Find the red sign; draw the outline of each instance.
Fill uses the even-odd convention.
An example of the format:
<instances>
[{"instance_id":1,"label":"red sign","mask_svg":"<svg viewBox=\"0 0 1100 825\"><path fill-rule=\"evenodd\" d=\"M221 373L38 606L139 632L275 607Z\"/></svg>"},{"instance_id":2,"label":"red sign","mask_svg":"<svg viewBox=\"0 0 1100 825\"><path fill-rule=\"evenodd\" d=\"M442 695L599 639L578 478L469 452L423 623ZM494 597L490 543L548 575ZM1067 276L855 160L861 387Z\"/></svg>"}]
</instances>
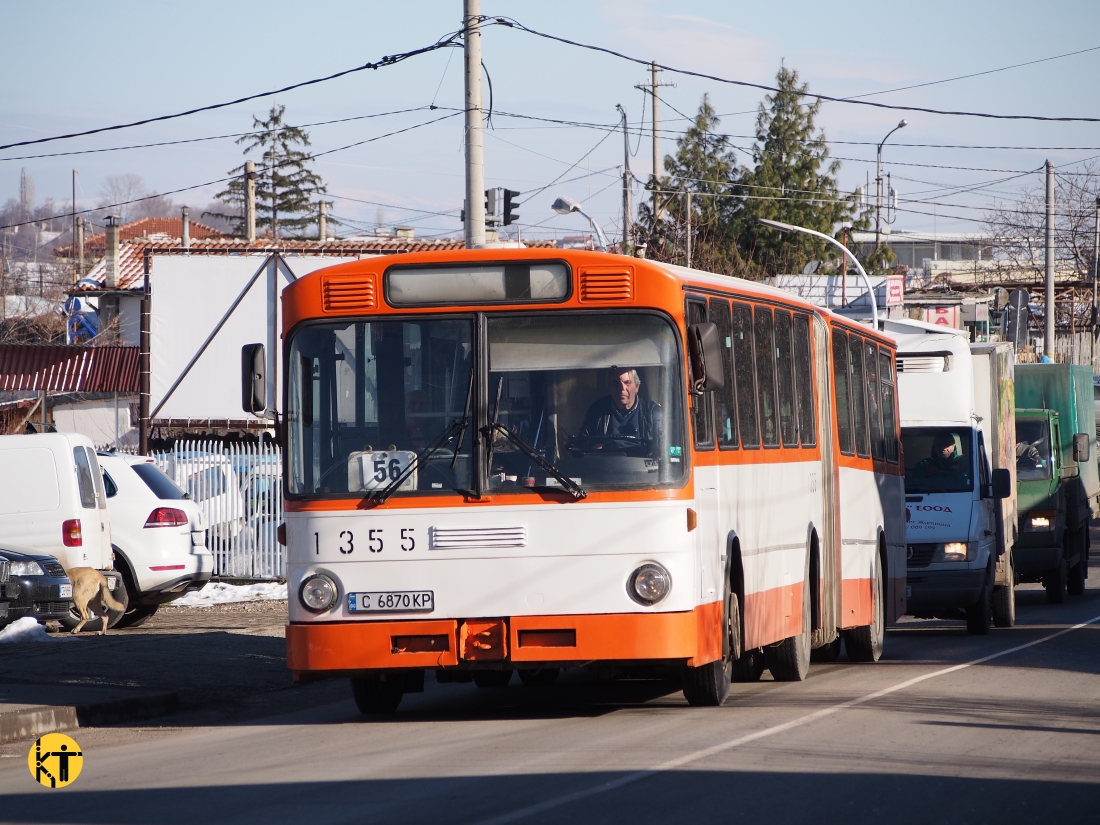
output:
<instances>
[{"instance_id":1,"label":"red sign","mask_svg":"<svg viewBox=\"0 0 1100 825\"><path fill-rule=\"evenodd\" d=\"M886 306L901 306L904 302L904 295L905 275L888 275L886 278Z\"/></svg>"}]
</instances>

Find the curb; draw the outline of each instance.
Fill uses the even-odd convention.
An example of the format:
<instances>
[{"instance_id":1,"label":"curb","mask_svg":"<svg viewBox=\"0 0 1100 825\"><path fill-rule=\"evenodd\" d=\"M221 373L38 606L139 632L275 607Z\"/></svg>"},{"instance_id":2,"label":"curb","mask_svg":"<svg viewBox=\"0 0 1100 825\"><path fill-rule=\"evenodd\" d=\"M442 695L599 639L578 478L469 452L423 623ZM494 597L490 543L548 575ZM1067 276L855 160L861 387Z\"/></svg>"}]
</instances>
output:
<instances>
[{"instance_id":1,"label":"curb","mask_svg":"<svg viewBox=\"0 0 1100 825\"><path fill-rule=\"evenodd\" d=\"M33 739L45 733L73 730L84 727L95 727L130 721L141 720L172 713L179 708L179 696L174 691L140 696L122 698L82 705L46 706L0 714L0 744L25 739Z\"/></svg>"}]
</instances>

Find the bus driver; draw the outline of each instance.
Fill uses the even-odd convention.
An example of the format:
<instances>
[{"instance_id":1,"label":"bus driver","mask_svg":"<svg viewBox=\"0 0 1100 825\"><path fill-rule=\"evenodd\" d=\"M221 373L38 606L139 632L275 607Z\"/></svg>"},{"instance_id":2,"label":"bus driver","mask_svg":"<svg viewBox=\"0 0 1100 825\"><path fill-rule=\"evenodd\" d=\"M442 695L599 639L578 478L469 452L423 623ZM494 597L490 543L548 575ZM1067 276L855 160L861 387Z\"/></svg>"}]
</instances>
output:
<instances>
[{"instance_id":1,"label":"bus driver","mask_svg":"<svg viewBox=\"0 0 1100 825\"><path fill-rule=\"evenodd\" d=\"M597 400L589 408L578 436L581 440L593 438L592 449L628 450L642 446L646 454L651 454L657 443L662 423L662 417L659 405L640 394L641 380L636 369L613 367L608 372L608 395ZM612 436L624 436L620 442Z\"/></svg>"}]
</instances>

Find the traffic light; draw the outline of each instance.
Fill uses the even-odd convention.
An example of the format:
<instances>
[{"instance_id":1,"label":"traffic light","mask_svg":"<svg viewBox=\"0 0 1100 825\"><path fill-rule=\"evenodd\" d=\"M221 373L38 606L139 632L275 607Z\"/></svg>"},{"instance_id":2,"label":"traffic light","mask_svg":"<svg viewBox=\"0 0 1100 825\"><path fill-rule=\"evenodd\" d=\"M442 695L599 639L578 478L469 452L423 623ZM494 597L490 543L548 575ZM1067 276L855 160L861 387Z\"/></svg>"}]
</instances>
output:
<instances>
[{"instance_id":1,"label":"traffic light","mask_svg":"<svg viewBox=\"0 0 1100 825\"><path fill-rule=\"evenodd\" d=\"M504 189L503 220L503 225L507 226L519 219L519 214L513 211L517 205L516 200L521 193L513 190Z\"/></svg>"}]
</instances>

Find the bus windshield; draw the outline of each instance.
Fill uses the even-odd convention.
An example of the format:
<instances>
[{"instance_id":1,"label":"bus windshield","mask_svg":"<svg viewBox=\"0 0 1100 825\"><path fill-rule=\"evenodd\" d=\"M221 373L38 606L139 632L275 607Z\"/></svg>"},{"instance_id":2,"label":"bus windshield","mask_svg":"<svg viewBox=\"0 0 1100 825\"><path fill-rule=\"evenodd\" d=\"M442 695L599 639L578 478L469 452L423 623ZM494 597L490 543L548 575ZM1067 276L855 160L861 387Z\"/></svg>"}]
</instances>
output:
<instances>
[{"instance_id":1,"label":"bus windshield","mask_svg":"<svg viewBox=\"0 0 1100 825\"><path fill-rule=\"evenodd\" d=\"M1051 451L1049 427L1045 420L1034 420L1016 419L1016 443L1015 447L1017 476L1018 481L1042 480L1051 478Z\"/></svg>"},{"instance_id":2,"label":"bus windshield","mask_svg":"<svg viewBox=\"0 0 1100 825\"><path fill-rule=\"evenodd\" d=\"M969 492L973 490L973 444L971 431L966 428L930 427L926 428L903 428L902 433L905 461L905 493L942 493Z\"/></svg>"},{"instance_id":3,"label":"bus windshield","mask_svg":"<svg viewBox=\"0 0 1100 825\"><path fill-rule=\"evenodd\" d=\"M418 453L427 453L454 421L463 417L472 382L473 318L342 322L312 325L299 330L291 340L288 367L288 491L291 495L324 494L354 494L361 496L382 490L410 470L397 492L472 489L471 445L473 426L465 427L461 446L456 437L423 461L413 462Z\"/></svg>"},{"instance_id":4,"label":"bus windshield","mask_svg":"<svg viewBox=\"0 0 1100 825\"><path fill-rule=\"evenodd\" d=\"M670 324L657 315L630 314L594 315L555 313L517 317L491 317L488 322L489 356L489 417L514 435L510 440L496 431L490 456L489 479L491 489L554 487L561 484L521 449L516 437L549 461L560 473L584 488L650 487L681 483L684 472L684 440L680 402L682 388L675 335Z\"/></svg>"},{"instance_id":5,"label":"bus windshield","mask_svg":"<svg viewBox=\"0 0 1100 825\"><path fill-rule=\"evenodd\" d=\"M677 338L671 323L656 314L552 313L487 316L488 349L476 364L474 317L344 321L308 325L295 332L288 344L287 493L293 496L382 496L451 491L469 492L486 483L489 489L537 490L562 486L562 478L588 490L678 485L684 481L686 456L681 397L683 389ZM472 462L474 438L482 438L482 468ZM479 432L475 412L493 429Z\"/></svg>"}]
</instances>

